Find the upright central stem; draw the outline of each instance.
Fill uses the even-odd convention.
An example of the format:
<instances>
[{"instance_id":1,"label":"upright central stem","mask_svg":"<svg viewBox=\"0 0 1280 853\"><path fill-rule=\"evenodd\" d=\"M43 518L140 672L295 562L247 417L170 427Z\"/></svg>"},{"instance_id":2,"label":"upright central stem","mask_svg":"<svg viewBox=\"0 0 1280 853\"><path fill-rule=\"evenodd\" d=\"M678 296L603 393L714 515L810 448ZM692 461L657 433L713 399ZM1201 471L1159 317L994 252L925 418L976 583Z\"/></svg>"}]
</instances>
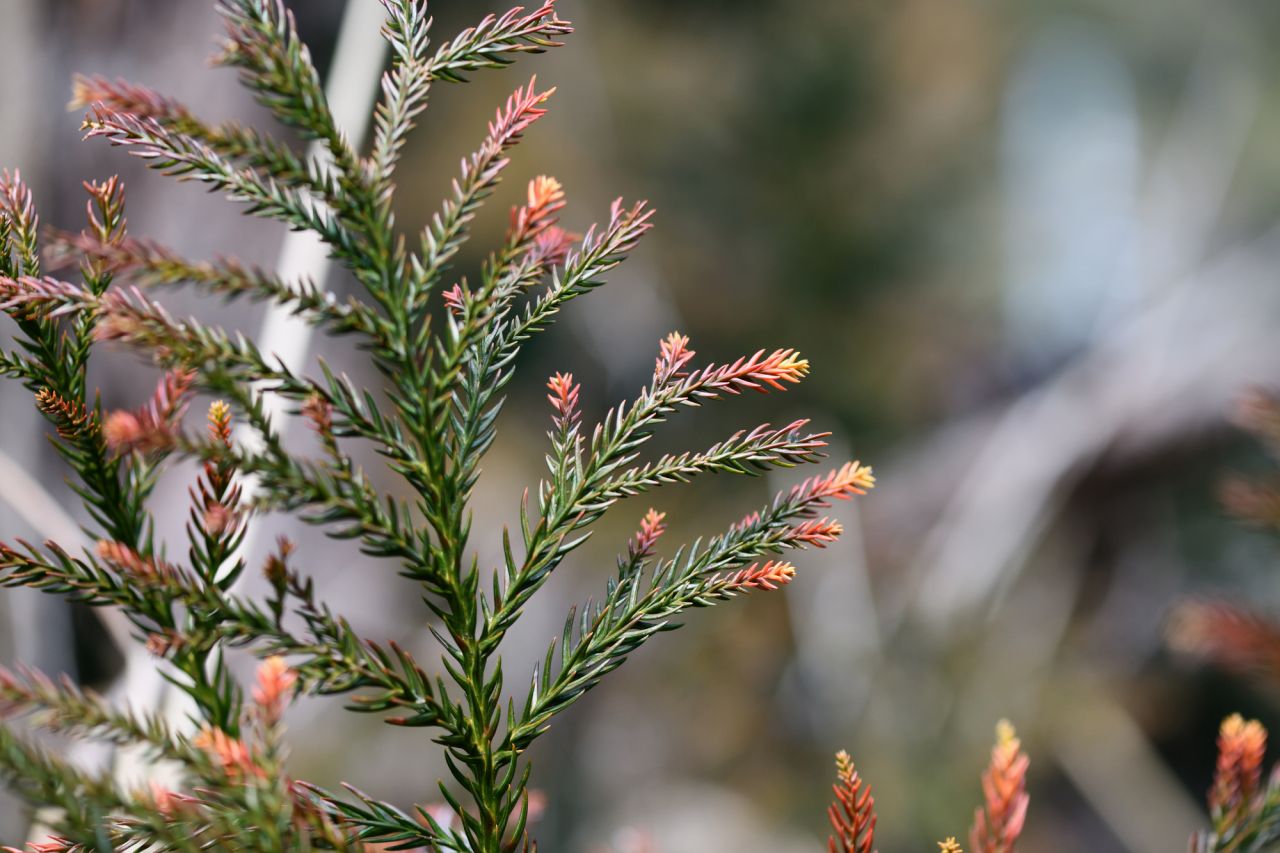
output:
<instances>
[{"instance_id":1,"label":"upright central stem","mask_svg":"<svg viewBox=\"0 0 1280 853\"><path fill-rule=\"evenodd\" d=\"M502 853L508 815L503 808L504 792L500 790L493 745L493 721L491 704L486 696L485 682L487 661L476 642L466 652L467 697L471 731L471 768L474 785L473 795L479 818L479 837L474 839L477 853Z\"/></svg>"},{"instance_id":2,"label":"upright central stem","mask_svg":"<svg viewBox=\"0 0 1280 853\"><path fill-rule=\"evenodd\" d=\"M447 668L465 699L466 720L451 733L450 750L468 777L464 784L474 803L475 815L458 814L474 853L502 853L515 847L519 840L507 838L511 804L518 801L522 781L504 776L506 768L494 741L501 719L501 672L489 675L489 662L493 649L488 625L479 620L477 595L481 595L476 571L465 567L467 544L466 497L441 454L433 454L440 481L448 485L441 492L442 512L432 515L438 541L436 553L446 585L443 596L449 605L443 617L455 648L452 653L459 666Z\"/></svg>"}]
</instances>

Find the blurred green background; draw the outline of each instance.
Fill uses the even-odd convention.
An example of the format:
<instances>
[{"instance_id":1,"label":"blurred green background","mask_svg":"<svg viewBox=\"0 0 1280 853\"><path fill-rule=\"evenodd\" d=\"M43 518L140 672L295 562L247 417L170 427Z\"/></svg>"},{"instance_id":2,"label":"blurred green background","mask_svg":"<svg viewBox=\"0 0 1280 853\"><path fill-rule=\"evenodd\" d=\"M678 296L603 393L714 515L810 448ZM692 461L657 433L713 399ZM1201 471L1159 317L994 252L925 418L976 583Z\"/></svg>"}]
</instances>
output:
<instances>
[{"instance_id":1,"label":"blurred green background","mask_svg":"<svg viewBox=\"0 0 1280 853\"><path fill-rule=\"evenodd\" d=\"M529 132L457 267L474 271L533 175L556 175L570 194L565 224L582 231L619 195L652 200L659 226L604 290L572 305L556 328L528 348L479 491L476 544L491 563L523 488L538 482L549 421L541 380L558 369L579 377L588 420L641 387L662 334L679 328L705 359L724 360L765 347L797 346L813 363L812 377L788 395L732 400L680 415L654 446L699 448L741 427L807 416L833 433L834 455L873 463L881 487L837 513L849 532L836 547L799 556L800 576L787 590L692 614L683 631L658 637L565 716L531 756L548 806L537 833L545 851L630 851L646 836L655 851L794 851L822 849L834 750L848 749L877 796L880 850L930 850L935 839L967 833L997 718L1013 719L1032 758L1026 852L1184 850L1211 778L1217 722L1232 710L1280 721L1274 694L1167 653L1163 630L1170 607L1190 595L1225 595L1280 612L1273 541L1224 517L1213 492L1224 472L1264 467L1262 451L1227 422L1242 390L1280 382L1280 7L1273 2L864 0L562 0L559 12L578 27L564 48L458 87L438 84L401 168L398 219L411 232L428 219L496 106L531 74L558 88L548 116ZM203 115L268 121L226 72L206 68L217 25L211 0L2 0L0 25L0 164L21 167L47 220L71 228L81 215L79 180L121 172L129 184L131 229L201 258L223 252L271 265L283 234L188 186L177 186L102 145L78 143L78 116L63 111L73 71L123 76L179 96ZM568 605L601 591L616 551L650 503L669 513L671 542L715 531L802 474L763 479L714 478L622 504L536 601L505 652L509 674L523 672L555 636ZM344 714L335 702L302 702L293 719L296 773L324 785L343 780L403 804L428 800L445 768L424 735ZM422 609L389 568L275 518L263 524L300 541L300 561L359 629L433 655ZM93 618L27 595L5 594L3 654L110 686L121 663ZM25 392L0 390L0 444L65 506L75 506ZM155 380L129 356L112 352L97 367L107 405L137 405ZM340 0L292 3L320 64L327 66L342 14ZM261 308L207 304L174 293L165 304L254 331ZM500 6L440 0L431 5L439 40ZM162 530L179 539L187 472L177 471L158 502ZM23 817L9 800L0 805L0 841L19 841ZM44 535L0 504L3 537ZM344 345L324 342L320 351L345 369L359 369Z\"/></svg>"}]
</instances>

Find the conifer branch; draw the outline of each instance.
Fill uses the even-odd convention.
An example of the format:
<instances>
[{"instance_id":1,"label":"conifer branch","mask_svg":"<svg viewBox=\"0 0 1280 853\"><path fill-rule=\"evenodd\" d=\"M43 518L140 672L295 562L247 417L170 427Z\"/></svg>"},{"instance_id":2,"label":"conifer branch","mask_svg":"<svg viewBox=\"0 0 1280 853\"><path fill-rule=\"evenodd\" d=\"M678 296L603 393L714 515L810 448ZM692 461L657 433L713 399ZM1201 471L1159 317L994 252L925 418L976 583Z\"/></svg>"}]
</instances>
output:
<instances>
[{"instance_id":1,"label":"conifer branch","mask_svg":"<svg viewBox=\"0 0 1280 853\"><path fill-rule=\"evenodd\" d=\"M152 119L169 130L202 141L217 153L254 171L269 174L284 185L324 193L326 184L313 164L308 164L285 144L255 129L229 122L213 126L200 121L186 105L146 87L124 81L78 75L73 79L73 96L69 106L73 109L89 109L98 104L113 112Z\"/></svg>"},{"instance_id":2,"label":"conifer branch","mask_svg":"<svg viewBox=\"0 0 1280 853\"><path fill-rule=\"evenodd\" d=\"M387 345L389 331L385 320L354 299L340 302L307 279L296 283L286 282L258 268L246 266L233 259L199 262L185 259L156 242L131 238L115 243L104 243L84 235L58 235L47 253L56 260L89 259L145 288L188 284L208 294L224 297L228 301L244 298L254 301L269 300L335 334L359 333L377 344Z\"/></svg>"},{"instance_id":3,"label":"conifer branch","mask_svg":"<svg viewBox=\"0 0 1280 853\"><path fill-rule=\"evenodd\" d=\"M155 119L116 112L100 104L93 104L83 124L86 138L100 137L142 159L153 169L180 179L200 182L226 194L230 199L247 205L247 212L281 221L293 229L313 231L329 246L333 254L353 269L365 269L372 259L358 238L313 196L274 177L239 168L200 139L167 128Z\"/></svg>"},{"instance_id":4,"label":"conifer branch","mask_svg":"<svg viewBox=\"0 0 1280 853\"><path fill-rule=\"evenodd\" d=\"M32 805L51 806L59 810L55 830L70 842L84 845L84 849L96 849L107 831L109 815L132 812L133 805L117 791L109 778L81 772L42 749L16 736L8 726L0 724L0 776L13 791Z\"/></svg>"},{"instance_id":5,"label":"conifer branch","mask_svg":"<svg viewBox=\"0 0 1280 853\"><path fill-rule=\"evenodd\" d=\"M329 110L322 83L305 44L299 39L293 15L280 0L224 0L218 5L226 23L226 39L216 60L219 64L238 69L246 86L252 90L261 104L266 107L282 122L325 144L348 182L358 183L359 171L354 150L338 128Z\"/></svg>"},{"instance_id":6,"label":"conifer branch","mask_svg":"<svg viewBox=\"0 0 1280 853\"><path fill-rule=\"evenodd\" d=\"M877 820L870 786L865 784L857 772L849 755L843 750L836 755L837 781L832 787L835 801L827 810L831 826L836 834L828 839L828 853L872 853L875 828Z\"/></svg>"},{"instance_id":7,"label":"conifer branch","mask_svg":"<svg viewBox=\"0 0 1280 853\"><path fill-rule=\"evenodd\" d=\"M556 39L573 31L569 22L559 19L555 12L555 0L548 0L525 15L523 7L516 7L500 16L488 15L475 26L464 31L437 51L429 63L433 77L453 82L466 82L465 74L479 69L504 67L514 61L514 55L539 52L562 45Z\"/></svg>"},{"instance_id":8,"label":"conifer branch","mask_svg":"<svg viewBox=\"0 0 1280 853\"><path fill-rule=\"evenodd\" d=\"M725 532L656 556L666 518L651 510L599 597L572 611L520 704L503 709L504 669L497 649L529 601L611 507L623 498L714 472L753 474L819 459L827 437L802 421L741 431L705 449L641 459L652 432L679 410L747 391L780 391L803 379L809 363L785 347L695 369L688 339L676 333L661 342L651 382L589 430L583 424L580 387L567 372L551 378L548 470L496 566L483 566L470 546L472 493L523 344L548 328L568 303L601 285L653 224L647 204L614 202L607 221L578 238L557 225L566 195L556 179L540 175L511 213L506 235L471 278L446 276L523 132L544 112L548 95L532 79L503 104L412 251L392 216L396 162L435 80L451 81L556 46L570 28L551 3L490 17L429 53L429 18L419 0L382 0L391 52L367 157L338 130L309 55L282 0L222 0L227 37L219 62L236 68L261 103L314 144L306 156L253 127L205 123L183 104L139 85L78 77L73 102L88 109L84 129L180 180L198 181L265 216L316 234L363 285L364 294L339 302L308 281L288 281L229 258L197 262L126 232L123 190L117 180L88 184L89 224L79 233L55 232L49 255L60 269L79 268L80 280L64 280L41 268L37 218L29 191L16 175L0 178L0 308L17 323L18 349L0 352L0 371L29 387L98 529L94 546L76 556L58 545L0 544L0 585L29 587L121 611L196 707L197 734L189 737L151 717L112 709L101 697L32 673L0 671L0 709L27 712L54 728L118 742L141 742L185 767L184 790L127 794L32 750L0 725L0 768L37 801L66 808L64 849L356 849L365 843L486 853L532 850L526 748L567 708L651 637L691 609L786 585L798 572L781 552L831 543L842 531L818 510L873 486L870 470L855 462L802 482ZM444 823L424 808L409 814L352 789L340 797L285 776L281 724L289 696L297 692L345 696L351 710L381 713L393 725L431 730L453 778L438 787L454 818ZM234 591L247 569L241 547L258 514L286 511L395 565L419 587L442 648L438 662L424 663L394 644L359 635L291 564L292 544L282 541L263 567L270 590L261 600ZM329 334L355 334L386 386L369 390L320 361L317 371L287 366L266 345L167 310L153 294L181 284L221 298L270 301ZM86 367L97 344L123 342L165 370L149 400L136 409L104 413L87 385ZM161 472L175 459L197 460L183 548L155 544L147 500ZM354 462L350 440L369 441L413 494L397 498ZM296 417L310 424L321 450L309 458L284 445L279 419ZM265 656L255 687L242 687L224 662L231 647ZM189 430L183 415L196 393L214 394L203 431ZM246 447L233 440L232 419L240 417L258 441Z\"/></svg>"}]
</instances>

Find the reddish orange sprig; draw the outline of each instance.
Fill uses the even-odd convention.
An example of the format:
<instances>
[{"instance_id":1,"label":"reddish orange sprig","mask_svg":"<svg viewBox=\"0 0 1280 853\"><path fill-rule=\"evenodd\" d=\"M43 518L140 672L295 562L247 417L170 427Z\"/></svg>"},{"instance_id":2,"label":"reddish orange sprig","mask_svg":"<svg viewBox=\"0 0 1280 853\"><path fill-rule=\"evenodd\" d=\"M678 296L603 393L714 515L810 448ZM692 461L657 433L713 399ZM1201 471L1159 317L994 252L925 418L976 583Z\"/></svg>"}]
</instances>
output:
<instances>
[{"instance_id":1,"label":"reddish orange sprig","mask_svg":"<svg viewBox=\"0 0 1280 853\"><path fill-rule=\"evenodd\" d=\"M297 681L297 675L281 656L273 656L264 660L260 665L257 672L257 683L253 690L252 697L267 724L274 725L280 720L293 688Z\"/></svg>"},{"instance_id":2,"label":"reddish orange sprig","mask_svg":"<svg viewBox=\"0 0 1280 853\"><path fill-rule=\"evenodd\" d=\"M104 181L86 181L81 184L89 196L86 206L87 219L94 238L102 245L113 246L124 240L126 231L126 221L124 217L124 186L117 174Z\"/></svg>"},{"instance_id":3,"label":"reddish orange sprig","mask_svg":"<svg viewBox=\"0 0 1280 853\"><path fill-rule=\"evenodd\" d=\"M762 349L751 356L740 358L732 363L718 368L709 368L704 380L705 388L736 394L745 388L764 392L771 388L775 390L785 390L784 383L798 383L809 371L809 362L792 349L780 349L766 355Z\"/></svg>"},{"instance_id":4,"label":"reddish orange sprig","mask_svg":"<svg viewBox=\"0 0 1280 853\"><path fill-rule=\"evenodd\" d=\"M818 475L808 479L794 487L790 494L791 499L798 500L817 506L824 506L829 499L849 500L855 495L865 495L867 490L874 487L875 479L871 468L856 461L852 461L825 475Z\"/></svg>"},{"instance_id":5,"label":"reddish orange sprig","mask_svg":"<svg viewBox=\"0 0 1280 853\"><path fill-rule=\"evenodd\" d=\"M259 765L252 751L245 742L229 735L221 729L206 725L191 742L194 746L208 753L221 767L226 776L233 779L242 779L252 777L265 778L266 771Z\"/></svg>"},{"instance_id":6,"label":"reddish orange sprig","mask_svg":"<svg viewBox=\"0 0 1280 853\"><path fill-rule=\"evenodd\" d=\"M825 517L823 518L806 520L792 528L789 538L791 542L801 545L810 545L821 548L828 544L837 540L843 532L843 527L839 522Z\"/></svg>"},{"instance_id":7,"label":"reddish orange sprig","mask_svg":"<svg viewBox=\"0 0 1280 853\"><path fill-rule=\"evenodd\" d=\"M574 382L572 373L556 373L547 383L549 401L557 413L553 419L558 429L563 432L567 431L575 425L581 417L578 407L579 400L580 384Z\"/></svg>"},{"instance_id":8,"label":"reddish orange sprig","mask_svg":"<svg viewBox=\"0 0 1280 853\"><path fill-rule=\"evenodd\" d=\"M158 632L152 632L146 636L145 647L148 652L157 657L167 657L172 653L186 645L188 641L181 634L171 629L165 629Z\"/></svg>"},{"instance_id":9,"label":"reddish orange sprig","mask_svg":"<svg viewBox=\"0 0 1280 853\"><path fill-rule=\"evenodd\" d=\"M672 379L682 375L682 370L694 356L696 352L688 347L689 337L676 332L672 332L660 342L660 353L656 361L654 379L656 384L664 384Z\"/></svg>"},{"instance_id":10,"label":"reddish orange sprig","mask_svg":"<svg viewBox=\"0 0 1280 853\"><path fill-rule=\"evenodd\" d=\"M33 235L39 230L39 220L34 203L34 197L29 187L22 179L20 171L0 170L0 214L14 223L16 227Z\"/></svg>"},{"instance_id":11,"label":"reddish orange sprig","mask_svg":"<svg viewBox=\"0 0 1280 853\"><path fill-rule=\"evenodd\" d=\"M534 178L528 185L526 204L512 208L510 229L512 244L521 245L537 237L554 224L556 215L565 205L565 193L559 181L552 177L542 175Z\"/></svg>"},{"instance_id":12,"label":"reddish orange sprig","mask_svg":"<svg viewBox=\"0 0 1280 853\"><path fill-rule=\"evenodd\" d=\"M1213 784L1209 796L1209 807L1215 823L1230 823L1251 808L1260 787L1267 740L1267 730L1256 720L1246 721L1240 714L1234 714L1225 719L1221 725L1218 741L1219 753Z\"/></svg>"},{"instance_id":13,"label":"reddish orange sprig","mask_svg":"<svg viewBox=\"0 0 1280 853\"><path fill-rule=\"evenodd\" d=\"M565 259L571 247L580 239L580 235L568 231L558 226L553 225L547 227L539 233L535 239L531 254L536 264L541 267L553 266L562 263Z\"/></svg>"},{"instance_id":14,"label":"reddish orange sprig","mask_svg":"<svg viewBox=\"0 0 1280 853\"><path fill-rule=\"evenodd\" d=\"M797 570L790 562L769 560L763 564L754 564L735 573L727 580L730 587L744 590L753 589L774 590L791 582Z\"/></svg>"},{"instance_id":15,"label":"reddish orange sprig","mask_svg":"<svg viewBox=\"0 0 1280 853\"><path fill-rule=\"evenodd\" d=\"M1170 646L1177 651L1202 658L1241 672L1261 674L1280 682L1280 626L1270 619L1232 603L1223 601L1190 601L1179 605L1170 618L1167 631Z\"/></svg>"},{"instance_id":16,"label":"reddish orange sprig","mask_svg":"<svg viewBox=\"0 0 1280 853\"><path fill-rule=\"evenodd\" d=\"M155 781L150 781L146 786L134 794L134 799L167 819L172 820L178 817L181 811L188 809L199 802L196 798L170 789Z\"/></svg>"},{"instance_id":17,"label":"reddish orange sprig","mask_svg":"<svg viewBox=\"0 0 1280 853\"><path fill-rule=\"evenodd\" d=\"M870 788L859 775L848 753L842 750L836 754L837 781L832 787L835 800L828 808L828 816L835 835L828 837L828 853L871 853L874 842L874 833L877 820L874 810L875 801Z\"/></svg>"},{"instance_id":18,"label":"reddish orange sprig","mask_svg":"<svg viewBox=\"0 0 1280 853\"><path fill-rule=\"evenodd\" d=\"M190 120L192 116L189 110L176 100L164 96L149 88L118 79L113 81L100 76L76 75L73 79L73 93L69 109L83 109L98 103L112 111L165 120Z\"/></svg>"},{"instance_id":19,"label":"reddish orange sprig","mask_svg":"<svg viewBox=\"0 0 1280 853\"><path fill-rule=\"evenodd\" d=\"M103 427L104 437L109 447L121 454L131 452L151 453L170 449L175 445L179 425L187 406L187 397L194 381L194 373L179 370L166 373L159 383L148 404L136 412L118 411L111 413Z\"/></svg>"},{"instance_id":20,"label":"reddish orange sprig","mask_svg":"<svg viewBox=\"0 0 1280 853\"><path fill-rule=\"evenodd\" d=\"M975 820L970 835L971 853L1013 853L1016 842L1022 832L1029 803L1029 796L1026 791L1026 775L1030 760L1022 750L1014 728L1008 721L1002 720L997 726L997 741L992 751L990 764L982 777L985 806L975 810Z\"/></svg>"},{"instance_id":21,"label":"reddish orange sprig","mask_svg":"<svg viewBox=\"0 0 1280 853\"><path fill-rule=\"evenodd\" d=\"M456 283L450 288L446 290L442 293L442 297L447 309L456 316L463 315L465 308L465 294L461 284Z\"/></svg>"},{"instance_id":22,"label":"reddish orange sprig","mask_svg":"<svg viewBox=\"0 0 1280 853\"><path fill-rule=\"evenodd\" d=\"M166 579L176 577L180 571L176 567L161 560L140 555L136 550L121 542L101 540L94 546L98 558L122 574L140 580Z\"/></svg>"},{"instance_id":23,"label":"reddish orange sprig","mask_svg":"<svg viewBox=\"0 0 1280 853\"><path fill-rule=\"evenodd\" d=\"M628 551L630 559L634 562L651 556L658 540L667 529L665 522L666 513L661 513L650 507L642 521L639 529L628 543Z\"/></svg>"},{"instance_id":24,"label":"reddish orange sprig","mask_svg":"<svg viewBox=\"0 0 1280 853\"><path fill-rule=\"evenodd\" d=\"M495 154L511 144L540 117L546 113L546 109L540 106L555 92L555 87L541 92L536 92L536 74L530 80L526 86L519 88L509 96L504 106L497 110L494 119L488 123L488 136L485 141L486 154Z\"/></svg>"},{"instance_id":25,"label":"reddish orange sprig","mask_svg":"<svg viewBox=\"0 0 1280 853\"><path fill-rule=\"evenodd\" d=\"M236 533L244 519L239 505L242 489L234 483L235 467L225 458L206 460L203 466L203 476L189 492L197 511L197 518L207 535L221 539L229 539ZM208 435L214 445L228 451L232 448L231 409L225 401L217 400L210 405L207 418Z\"/></svg>"}]
</instances>

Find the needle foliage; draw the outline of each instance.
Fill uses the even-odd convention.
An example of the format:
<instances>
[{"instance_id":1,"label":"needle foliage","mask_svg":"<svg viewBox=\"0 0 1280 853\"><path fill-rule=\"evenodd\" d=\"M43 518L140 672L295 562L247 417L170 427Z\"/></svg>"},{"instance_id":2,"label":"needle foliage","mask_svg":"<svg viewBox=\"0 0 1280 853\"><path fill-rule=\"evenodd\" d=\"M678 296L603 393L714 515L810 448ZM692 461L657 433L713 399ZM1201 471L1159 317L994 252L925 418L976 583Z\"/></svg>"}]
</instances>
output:
<instances>
[{"instance_id":1,"label":"needle foliage","mask_svg":"<svg viewBox=\"0 0 1280 853\"><path fill-rule=\"evenodd\" d=\"M802 482L719 534L657 554L665 517L651 510L592 600L571 611L540 665L509 690L498 649L528 602L618 500L709 473L752 474L817 460L825 439L801 422L743 430L705 449L645 458L645 442L657 426L687 409L745 391L780 391L803 378L809 365L791 348L759 352L725 364L697 364L687 338L674 333L658 344L652 380L595 424L584 423L572 375L551 377L548 474L519 504L519 526L502 534L502 560L482 566L473 547L470 502L524 343L548 330L569 302L600 286L651 227L647 204L615 202L600 224L577 236L556 224L566 196L557 180L537 177L511 215L506 237L469 279L451 267L474 219L506 170L513 149L545 111L550 92L532 79L502 103L435 214L417 230L402 231L392 214L398 158L433 89L556 46L571 30L551 3L487 18L449 40L435 41L421 0L381 0L391 57L367 145L356 145L333 120L317 70L281 0L222 0L225 36L217 63L234 69L259 102L310 146L305 153L259 129L202 120L194 109L143 87L95 77L75 81L86 134L142 159L159 173L205 185L254 215L314 233L360 285L360 296L339 300L312 281L290 280L230 259L197 260L127 231L120 181L88 182L89 220L81 232L41 232L29 190L15 173L0 181L0 306L16 323L17 339L0 353L0 372L30 389L89 514L94 545L82 552L53 543L0 542L0 584L30 587L124 613L174 685L189 695L198 713L192 727L113 706L102 697L19 667L0 675L0 773L52 826L51 850L201 850L418 849L495 853L530 848L527 750L561 712L683 612L790 582L796 569L778 558L786 549L824 545L841 532L820 510L872 486L870 469L853 462ZM332 792L287 776L280 723L288 698L298 692L344 696L349 707L432 738L443 749L452 777L408 800L443 799L448 808L406 811L351 790ZM325 535L352 540L416 588L440 647L439 659L421 662L396 645L359 635L316 590L283 541L264 564L271 594L251 599L237 583L247 568L241 543L256 515L294 513ZM352 336L383 378L381 387L364 388L319 361L307 369L283 363L257 341L165 310L159 295L173 287L272 304L328 334ZM55 731L144 746L181 769L178 786L135 791L44 752L11 724L20 715ZM102 345L130 347L160 370L156 391L134 411L105 412L85 378L90 357ZM158 543L147 501L166 466L182 458L200 462L185 543ZM317 435L319 451L307 457L285 446L267 398L276 397ZM388 495L351 458L354 441L371 443L406 488ZM224 661L233 646L262 657L257 683L247 695ZM186 411L200 397L212 401L203 428L192 428Z\"/></svg>"}]
</instances>

